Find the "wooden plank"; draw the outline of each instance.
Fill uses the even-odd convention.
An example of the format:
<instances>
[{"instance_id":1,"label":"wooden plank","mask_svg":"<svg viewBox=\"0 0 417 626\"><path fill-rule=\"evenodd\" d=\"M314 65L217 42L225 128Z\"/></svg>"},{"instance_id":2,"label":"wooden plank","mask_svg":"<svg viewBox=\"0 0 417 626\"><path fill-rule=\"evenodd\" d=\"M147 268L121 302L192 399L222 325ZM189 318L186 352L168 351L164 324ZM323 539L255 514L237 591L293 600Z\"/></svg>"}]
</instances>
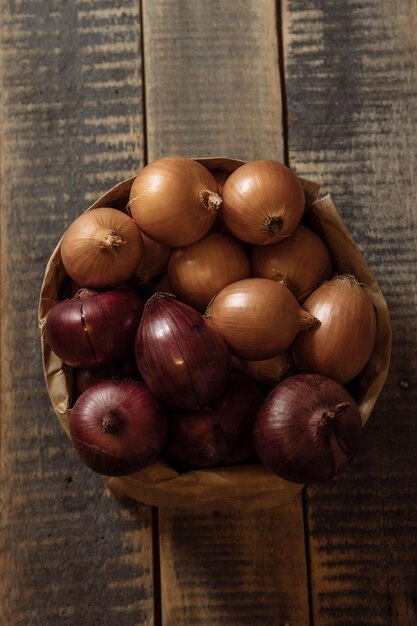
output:
<instances>
[{"instance_id":1,"label":"wooden plank","mask_svg":"<svg viewBox=\"0 0 417 626\"><path fill-rule=\"evenodd\" d=\"M275 3L271 0L241 2L216 0L209 3L199 0L185 3L181 1L145 0L143 15L145 60L148 160L168 154L192 156L227 156L245 159L268 158L282 159L283 153L280 83L279 79ZM292 506L250 514L232 515L159 509L162 606L163 626L192 625L248 624L305 626L309 623L303 524L301 502L298 498Z\"/></svg>"},{"instance_id":2,"label":"wooden plank","mask_svg":"<svg viewBox=\"0 0 417 626\"><path fill-rule=\"evenodd\" d=\"M128 501L118 502L106 492L102 480L81 464L53 413L46 395L42 372L36 310L42 275L48 258L65 227L99 195L113 184L133 173L143 161L140 38L138 3L132 0L77 0L69 3L35 0L2 0L1 178L2 184L1 264L2 278L1 477L1 525L0 622L9 626L72 624L153 624L151 510Z\"/></svg>"},{"instance_id":3,"label":"wooden plank","mask_svg":"<svg viewBox=\"0 0 417 626\"><path fill-rule=\"evenodd\" d=\"M304 626L309 623L303 522L301 498L297 498L293 505L257 513L229 515L218 513L195 512L188 514L160 509L160 522L163 625L170 626L179 624L196 625L270 625L279 626L287 624Z\"/></svg>"},{"instance_id":4,"label":"wooden plank","mask_svg":"<svg viewBox=\"0 0 417 626\"><path fill-rule=\"evenodd\" d=\"M275 3L271 0L236 2L232 0L190 1L143 0L143 6L147 119L147 136L149 159L171 154L190 156L225 156L244 159L273 158L281 159L283 154L281 102L277 51Z\"/></svg>"},{"instance_id":5,"label":"wooden plank","mask_svg":"<svg viewBox=\"0 0 417 626\"><path fill-rule=\"evenodd\" d=\"M385 390L365 430L361 453L350 471L331 483L307 491L314 624L322 626L414 626L417 622L417 484L415 466L417 451L417 429L415 419L417 396L417 323L415 313L417 302L415 279L417 271L415 188L417 167L416 60L416 4L410 0L405 0L396 6L386 0L331 2L285 0L285 50L289 120L289 160L300 174L323 182L330 191L383 289L391 311L394 341L391 370Z\"/></svg>"}]
</instances>

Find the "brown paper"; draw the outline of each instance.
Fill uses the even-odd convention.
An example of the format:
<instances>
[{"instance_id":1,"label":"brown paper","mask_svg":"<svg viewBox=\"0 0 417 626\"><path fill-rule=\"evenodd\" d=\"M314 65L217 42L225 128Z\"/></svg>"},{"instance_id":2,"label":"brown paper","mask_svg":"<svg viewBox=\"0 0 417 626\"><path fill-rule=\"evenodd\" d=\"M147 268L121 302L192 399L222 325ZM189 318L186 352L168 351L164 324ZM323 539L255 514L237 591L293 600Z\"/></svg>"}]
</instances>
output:
<instances>
[{"instance_id":1,"label":"brown paper","mask_svg":"<svg viewBox=\"0 0 417 626\"><path fill-rule=\"evenodd\" d=\"M302 485L288 482L274 475L260 464L250 464L220 468L192 471L180 474L160 458L151 465L130 476L117 478L103 476L106 484L114 494L128 496L148 505L191 508L206 508L227 511L250 511L289 503L301 491ZM373 303L376 312L377 328L375 345L368 363L355 382L352 392L359 406L363 423L367 421L384 384L389 366L391 339L391 331L388 310L382 292L347 229L330 196L316 201L320 185L300 178L306 195L306 208L305 219L309 226L323 238L331 252L337 272L352 274L364 285ZM58 295L66 276L61 259L59 242L48 263L42 287L39 308L39 321L45 378L52 405L65 431L69 435L70 406L72 379L72 371L51 351L44 338L44 326L47 314L58 300ZM133 177L117 185L103 196L87 210L105 206L126 210ZM210 170L221 170L231 173L245 162L223 158L196 159Z\"/></svg>"}]
</instances>

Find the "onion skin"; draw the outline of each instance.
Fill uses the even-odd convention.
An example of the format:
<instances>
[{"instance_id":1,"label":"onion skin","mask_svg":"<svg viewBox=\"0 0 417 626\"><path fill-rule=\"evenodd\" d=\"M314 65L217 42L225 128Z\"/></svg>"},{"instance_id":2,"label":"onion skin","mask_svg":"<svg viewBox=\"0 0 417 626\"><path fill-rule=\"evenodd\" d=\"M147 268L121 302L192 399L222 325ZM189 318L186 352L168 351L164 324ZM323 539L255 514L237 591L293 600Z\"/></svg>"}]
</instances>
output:
<instances>
[{"instance_id":1,"label":"onion skin","mask_svg":"<svg viewBox=\"0 0 417 626\"><path fill-rule=\"evenodd\" d=\"M332 260L329 252L322 239L310 230L300 225L290 237L268 246L255 246L252 251L252 272L254 277L261 277L283 282L301 303L316 289L325 281L330 278L332 271Z\"/></svg>"},{"instance_id":2,"label":"onion skin","mask_svg":"<svg viewBox=\"0 0 417 626\"><path fill-rule=\"evenodd\" d=\"M135 380L139 380L140 376L135 359L106 368L89 368L74 370L73 373L73 398L75 400L85 391L90 387L103 380L127 378Z\"/></svg>"},{"instance_id":3,"label":"onion skin","mask_svg":"<svg viewBox=\"0 0 417 626\"><path fill-rule=\"evenodd\" d=\"M181 300L199 311L204 312L211 299L226 286L239 280L250 277L251 273L249 258L237 241L221 233L211 232L195 243L185 247L175 249L171 255L168 267L168 278L173 291Z\"/></svg>"},{"instance_id":4,"label":"onion skin","mask_svg":"<svg viewBox=\"0 0 417 626\"><path fill-rule=\"evenodd\" d=\"M61 245L61 253L63 265L70 278L81 286L101 289L114 287L127 281L133 274L141 259L143 246L140 232L132 219L125 214L112 208L105 207L88 211L79 216L69 227L64 235Z\"/></svg>"},{"instance_id":5,"label":"onion skin","mask_svg":"<svg viewBox=\"0 0 417 626\"><path fill-rule=\"evenodd\" d=\"M314 374L300 374L286 379L275 387L261 406L256 417L254 429L254 442L257 453L263 464L274 473L287 480L298 483L316 483L328 480L343 470L356 454L361 437L362 427L360 414L355 402L348 392L336 382L326 377Z\"/></svg>"},{"instance_id":6,"label":"onion skin","mask_svg":"<svg viewBox=\"0 0 417 626\"><path fill-rule=\"evenodd\" d=\"M120 476L132 474L154 461L159 455L167 436L167 418L165 410L161 404L144 385L136 381L123 379L102 381L86 390L76 402L72 411L70 423L70 434L74 447L84 463L96 472L109 476Z\"/></svg>"},{"instance_id":7,"label":"onion skin","mask_svg":"<svg viewBox=\"0 0 417 626\"><path fill-rule=\"evenodd\" d=\"M244 375L233 373L224 394L206 410L196 411L178 410L173 413L164 452L173 465L182 469L199 469L233 464L245 461L254 456L254 448L252 438L252 430L256 413L263 399L263 392L257 384Z\"/></svg>"},{"instance_id":8,"label":"onion skin","mask_svg":"<svg viewBox=\"0 0 417 626\"><path fill-rule=\"evenodd\" d=\"M66 364L76 368L83 367L99 367L109 365L126 357L132 350L143 307L141 300L128 291L110 291L94 293L89 290L80 290L74 298L68 299L57 304L50 310L45 323L45 339L57 356Z\"/></svg>"},{"instance_id":9,"label":"onion skin","mask_svg":"<svg viewBox=\"0 0 417 626\"><path fill-rule=\"evenodd\" d=\"M134 277L140 284L146 284L154 278L165 272L172 250L171 248L153 240L143 233L142 232L143 250L143 254L138 267L135 272Z\"/></svg>"},{"instance_id":10,"label":"onion skin","mask_svg":"<svg viewBox=\"0 0 417 626\"><path fill-rule=\"evenodd\" d=\"M286 377L295 372L295 366L288 351L287 351L269 359L254 361L245 360L232 357L232 362L233 366L236 370L245 374L254 380L262 384L274 386Z\"/></svg>"},{"instance_id":11,"label":"onion skin","mask_svg":"<svg viewBox=\"0 0 417 626\"><path fill-rule=\"evenodd\" d=\"M294 173L284 165L274 161L260 160L247 163L233 172L224 184L223 193L223 216L226 225L234 235L243 241L254 244L263 245L274 243L291 234L297 227L303 215L305 203L304 191L300 182Z\"/></svg>"},{"instance_id":12,"label":"onion skin","mask_svg":"<svg viewBox=\"0 0 417 626\"><path fill-rule=\"evenodd\" d=\"M206 408L223 393L231 371L231 359L225 343L218 333L211 328L202 315L170 294L157 293L146 303L142 319L138 331L135 344L136 358L140 373L149 388L160 400L175 407L195 409Z\"/></svg>"},{"instance_id":13,"label":"onion skin","mask_svg":"<svg viewBox=\"0 0 417 626\"><path fill-rule=\"evenodd\" d=\"M130 194L130 208L132 216L139 227L148 237L167 246L185 246L193 243L205 235L214 223L221 202L216 181L213 176L205 167L193 160L180 157L165 157L148 164L134 180Z\"/></svg>"},{"instance_id":14,"label":"onion skin","mask_svg":"<svg viewBox=\"0 0 417 626\"><path fill-rule=\"evenodd\" d=\"M320 325L297 337L291 348L292 357L299 371L316 373L330 377L341 384L346 384L361 372L369 359L375 343L376 321L373 305L365 291L353 277L348 275L340 275L323 284L304 302L303 308L320 320Z\"/></svg>"},{"instance_id":15,"label":"onion skin","mask_svg":"<svg viewBox=\"0 0 417 626\"><path fill-rule=\"evenodd\" d=\"M315 324L317 320L301 308L292 293L283 285L267 279L256 278L238 281L224 288L211 302L206 312L206 317L212 327L220 333L226 342L232 355L249 360L259 360L268 359L286 350L290 345L299 331L304 330Z\"/></svg>"}]
</instances>

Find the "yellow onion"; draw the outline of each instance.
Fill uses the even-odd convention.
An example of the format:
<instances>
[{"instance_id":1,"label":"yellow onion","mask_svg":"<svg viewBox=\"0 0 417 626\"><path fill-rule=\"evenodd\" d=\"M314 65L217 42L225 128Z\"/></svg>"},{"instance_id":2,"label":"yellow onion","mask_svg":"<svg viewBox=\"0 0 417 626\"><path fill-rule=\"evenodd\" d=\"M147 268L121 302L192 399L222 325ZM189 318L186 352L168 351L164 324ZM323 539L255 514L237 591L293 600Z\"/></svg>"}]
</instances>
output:
<instances>
[{"instance_id":1,"label":"yellow onion","mask_svg":"<svg viewBox=\"0 0 417 626\"><path fill-rule=\"evenodd\" d=\"M260 383L272 386L277 384L287 376L295 372L295 366L288 351L286 351L271 358L263 360L251 361L232 357L232 366L238 371L245 374Z\"/></svg>"},{"instance_id":2,"label":"yellow onion","mask_svg":"<svg viewBox=\"0 0 417 626\"><path fill-rule=\"evenodd\" d=\"M253 278L238 281L224 288L211 302L206 312L206 316L212 327L220 333L234 356L250 360L260 360L270 358L286 350L290 345L299 331L304 330L316 323L314 316L302 309L293 295L284 285L267 279Z\"/></svg>"},{"instance_id":3,"label":"yellow onion","mask_svg":"<svg viewBox=\"0 0 417 626\"><path fill-rule=\"evenodd\" d=\"M223 214L226 225L234 235L243 241L255 244L271 244L291 234L299 224L303 214L305 202L304 192L301 183L293 172L283 164L274 161L260 160L247 163L233 172L226 181L223 190Z\"/></svg>"},{"instance_id":4,"label":"yellow onion","mask_svg":"<svg viewBox=\"0 0 417 626\"><path fill-rule=\"evenodd\" d=\"M141 234L134 221L122 212L112 208L98 208L86 212L79 216L69 227L64 235L61 245L61 253L63 265L70 278L81 286L101 289L113 287L125 282L132 276L141 258L143 246Z\"/></svg>"},{"instance_id":5,"label":"yellow onion","mask_svg":"<svg viewBox=\"0 0 417 626\"><path fill-rule=\"evenodd\" d=\"M291 349L293 359L299 371L322 374L344 385L360 373L369 359L375 342L376 320L373 305L365 291L352 275L338 275L322 285L304 302L303 307L320 321L320 325L297 337Z\"/></svg>"},{"instance_id":6,"label":"yellow onion","mask_svg":"<svg viewBox=\"0 0 417 626\"><path fill-rule=\"evenodd\" d=\"M218 193L218 186L213 176L205 167L193 160L181 157L166 157L154 161L145 167L135 179L131 188L129 204L132 217L144 233L150 238L167 246L182 246L191 244L205 235L214 223L221 198Z\"/></svg>"},{"instance_id":7,"label":"yellow onion","mask_svg":"<svg viewBox=\"0 0 417 626\"><path fill-rule=\"evenodd\" d=\"M145 284L157 276L161 274L166 270L171 253L171 248L153 240L143 233L142 232L143 250L143 254L140 262L135 272L134 277L138 280L139 284Z\"/></svg>"},{"instance_id":8,"label":"yellow onion","mask_svg":"<svg viewBox=\"0 0 417 626\"><path fill-rule=\"evenodd\" d=\"M226 286L241 279L248 278L251 274L250 263L247 255L237 241L224 234L216 232L211 232L197 242L188 246L175 249L170 258L168 268L168 277L172 290L182 301L203 312L212 298Z\"/></svg>"},{"instance_id":9,"label":"yellow onion","mask_svg":"<svg viewBox=\"0 0 417 626\"><path fill-rule=\"evenodd\" d=\"M320 237L305 227L299 226L290 237L269 246L254 246L252 253L252 272L255 277L261 277L283 282L296 297L299 302L303 302L306 298L326 280L330 278L332 270L332 262L330 254L325 244Z\"/></svg>"}]
</instances>

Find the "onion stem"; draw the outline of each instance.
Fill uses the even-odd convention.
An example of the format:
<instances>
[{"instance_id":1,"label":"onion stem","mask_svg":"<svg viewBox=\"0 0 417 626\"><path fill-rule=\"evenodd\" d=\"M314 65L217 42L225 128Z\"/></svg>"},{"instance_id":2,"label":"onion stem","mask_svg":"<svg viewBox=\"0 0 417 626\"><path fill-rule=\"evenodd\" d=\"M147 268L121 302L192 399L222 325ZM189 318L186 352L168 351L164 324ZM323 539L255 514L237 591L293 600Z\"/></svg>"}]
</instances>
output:
<instances>
[{"instance_id":1,"label":"onion stem","mask_svg":"<svg viewBox=\"0 0 417 626\"><path fill-rule=\"evenodd\" d=\"M217 214L217 212L220 207L222 202L222 198L216 193L206 188L201 194L201 198L202 202L209 212L213 214Z\"/></svg>"},{"instance_id":2,"label":"onion stem","mask_svg":"<svg viewBox=\"0 0 417 626\"><path fill-rule=\"evenodd\" d=\"M338 422L343 412L350 406L349 402L338 403L333 411L327 411L323 412L322 417L321 424L324 426L330 426Z\"/></svg>"},{"instance_id":3,"label":"onion stem","mask_svg":"<svg viewBox=\"0 0 417 626\"><path fill-rule=\"evenodd\" d=\"M102 424L102 428L104 433L108 433L108 432L112 433L118 430L120 423L120 415L115 411L111 410L110 412L103 417Z\"/></svg>"}]
</instances>

